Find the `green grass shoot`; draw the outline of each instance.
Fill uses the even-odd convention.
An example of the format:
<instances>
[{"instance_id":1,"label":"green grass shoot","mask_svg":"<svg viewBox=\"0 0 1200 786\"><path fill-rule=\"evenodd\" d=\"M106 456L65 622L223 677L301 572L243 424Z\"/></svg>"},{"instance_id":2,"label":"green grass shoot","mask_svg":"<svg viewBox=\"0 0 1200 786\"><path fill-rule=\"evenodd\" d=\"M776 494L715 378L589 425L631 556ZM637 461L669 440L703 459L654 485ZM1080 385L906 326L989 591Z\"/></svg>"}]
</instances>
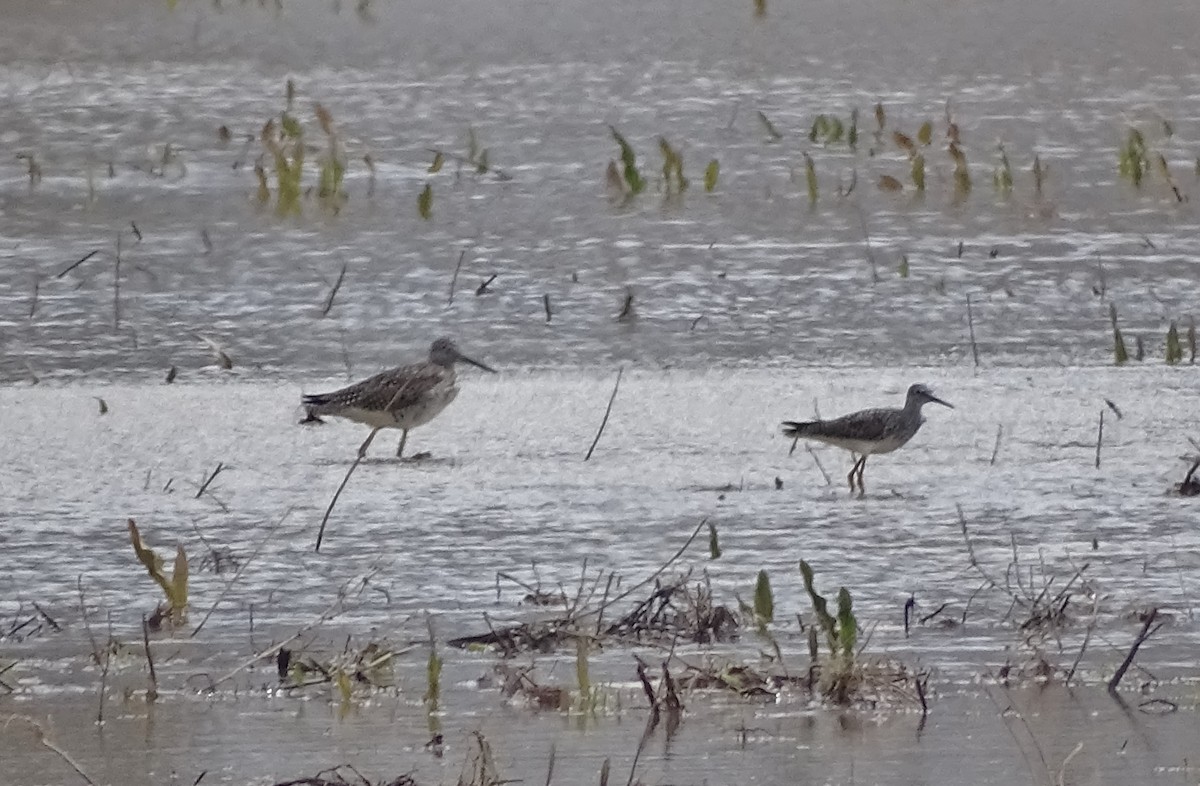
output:
<instances>
[{"instance_id":1,"label":"green grass shoot","mask_svg":"<svg viewBox=\"0 0 1200 786\"><path fill-rule=\"evenodd\" d=\"M1034 180L1034 185L1035 193L1038 197L1042 196L1047 168L1041 163L1039 155L1035 154L1031 170Z\"/></svg>"},{"instance_id":2,"label":"green grass shoot","mask_svg":"<svg viewBox=\"0 0 1200 786\"><path fill-rule=\"evenodd\" d=\"M680 194L688 188L689 182L683 173L683 161L682 154L676 149L671 146L665 137L659 137L660 151L663 157L662 173L665 191L669 196L671 193Z\"/></svg>"},{"instance_id":3,"label":"green grass shoot","mask_svg":"<svg viewBox=\"0 0 1200 786\"><path fill-rule=\"evenodd\" d=\"M428 707L430 711L436 711L440 701L440 679L442 671L443 662L435 647L431 645L427 663L427 688L422 700Z\"/></svg>"},{"instance_id":4,"label":"green grass shoot","mask_svg":"<svg viewBox=\"0 0 1200 786\"><path fill-rule=\"evenodd\" d=\"M435 153L434 158L427 170L428 173L437 173L442 169L445 159L444 153L440 152Z\"/></svg>"},{"instance_id":5,"label":"green grass shoot","mask_svg":"<svg viewBox=\"0 0 1200 786\"><path fill-rule=\"evenodd\" d=\"M716 159L712 159L705 168L704 177L704 187L706 192L710 193L714 191L717 185L719 176L719 161Z\"/></svg>"},{"instance_id":6,"label":"green grass shoot","mask_svg":"<svg viewBox=\"0 0 1200 786\"><path fill-rule=\"evenodd\" d=\"M970 192L972 185L966 158L961 148L957 143L951 142L948 151L954 162L955 166L953 175L954 177L956 197L963 198Z\"/></svg>"},{"instance_id":7,"label":"green grass shoot","mask_svg":"<svg viewBox=\"0 0 1200 786\"><path fill-rule=\"evenodd\" d=\"M911 176L914 187L919 194L925 192L925 160L923 155L919 153L912 157L911 166Z\"/></svg>"},{"instance_id":8,"label":"green grass shoot","mask_svg":"<svg viewBox=\"0 0 1200 786\"><path fill-rule=\"evenodd\" d=\"M876 136L880 136L885 129L886 125L886 111L882 103L883 102L877 102L874 108L874 114L877 126Z\"/></svg>"},{"instance_id":9,"label":"green grass shoot","mask_svg":"<svg viewBox=\"0 0 1200 786\"><path fill-rule=\"evenodd\" d=\"M623 172L626 183L631 193L636 194L640 193L645 189L646 183L637 169L636 160L636 154L632 147L614 126L609 126L611 134L619 147L621 160L623 164Z\"/></svg>"},{"instance_id":10,"label":"green grass shoot","mask_svg":"<svg viewBox=\"0 0 1200 786\"><path fill-rule=\"evenodd\" d=\"M806 184L810 205L816 205L819 196L818 183L814 161L806 151L803 155L805 162L805 170Z\"/></svg>"},{"instance_id":11,"label":"green grass shoot","mask_svg":"<svg viewBox=\"0 0 1200 786\"><path fill-rule=\"evenodd\" d=\"M1006 196L1011 193L1013 186L1013 180L1012 169L1004 148L1002 144L997 146L1000 159L1000 165L994 170L993 177L994 188L1002 195Z\"/></svg>"},{"instance_id":12,"label":"green grass shoot","mask_svg":"<svg viewBox=\"0 0 1200 786\"><path fill-rule=\"evenodd\" d=\"M174 626L185 621L188 602L188 583L189 573L187 557L182 545L178 545L171 575L167 576L164 571L165 567L164 561L154 551L144 544L134 520L131 518L127 520L127 527L131 543L137 557L153 579L162 588L168 604L168 616Z\"/></svg>"},{"instance_id":13,"label":"green grass shoot","mask_svg":"<svg viewBox=\"0 0 1200 786\"><path fill-rule=\"evenodd\" d=\"M719 559L722 555L722 551L719 542L718 532L716 526L710 522L708 523L709 535L709 552L711 560Z\"/></svg>"},{"instance_id":14,"label":"green grass shoot","mask_svg":"<svg viewBox=\"0 0 1200 786\"><path fill-rule=\"evenodd\" d=\"M768 623L773 622L774 614L774 608L773 595L767 570L759 570L756 581L754 595L754 614L761 623Z\"/></svg>"},{"instance_id":15,"label":"green grass shoot","mask_svg":"<svg viewBox=\"0 0 1200 786\"><path fill-rule=\"evenodd\" d=\"M1176 365L1182 361L1183 351L1176 322L1172 321L1169 327L1166 340L1166 363L1169 365Z\"/></svg>"},{"instance_id":16,"label":"green grass shoot","mask_svg":"<svg viewBox=\"0 0 1200 786\"><path fill-rule=\"evenodd\" d=\"M417 198L417 205L419 214L422 219L429 220L432 214L433 193L431 184L427 182Z\"/></svg>"},{"instance_id":17,"label":"green grass shoot","mask_svg":"<svg viewBox=\"0 0 1200 786\"><path fill-rule=\"evenodd\" d=\"M847 133L847 143L850 150L853 151L857 150L859 110L856 108L851 111L849 127Z\"/></svg>"},{"instance_id":18,"label":"green grass shoot","mask_svg":"<svg viewBox=\"0 0 1200 786\"><path fill-rule=\"evenodd\" d=\"M902 278L908 278L910 270L909 267L909 261L906 253L901 258L898 268L898 275Z\"/></svg>"},{"instance_id":19,"label":"green grass shoot","mask_svg":"<svg viewBox=\"0 0 1200 786\"><path fill-rule=\"evenodd\" d=\"M928 146L932 143L933 126L932 122L927 120L918 128L917 138L921 145Z\"/></svg>"},{"instance_id":20,"label":"green grass shoot","mask_svg":"<svg viewBox=\"0 0 1200 786\"><path fill-rule=\"evenodd\" d=\"M1143 135L1138 129L1130 127L1125 140L1118 150L1118 169L1120 176L1130 181L1136 188L1140 188L1148 167L1147 149Z\"/></svg>"},{"instance_id":21,"label":"green grass shoot","mask_svg":"<svg viewBox=\"0 0 1200 786\"><path fill-rule=\"evenodd\" d=\"M1128 361L1129 357L1122 334L1118 325L1118 316L1115 304L1110 302L1110 319L1112 327L1114 346L1114 357L1116 365L1122 365Z\"/></svg>"},{"instance_id":22,"label":"green grass shoot","mask_svg":"<svg viewBox=\"0 0 1200 786\"><path fill-rule=\"evenodd\" d=\"M767 10L767 4L766 0L754 0L754 13L755 17L765 17Z\"/></svg>"},{"instance_id":23,"label":"green grass shoot","mask_svg":"<svg viewBox=\"0 0 1200 786\"><path fill-rule=\"evenodd\" d=\"M595 703L590 681L589 668L589 651L590 647L588 639L584 636L577 636L576 641L576 675L580 701L586 710Z\"/></svg>"}]
</instances>

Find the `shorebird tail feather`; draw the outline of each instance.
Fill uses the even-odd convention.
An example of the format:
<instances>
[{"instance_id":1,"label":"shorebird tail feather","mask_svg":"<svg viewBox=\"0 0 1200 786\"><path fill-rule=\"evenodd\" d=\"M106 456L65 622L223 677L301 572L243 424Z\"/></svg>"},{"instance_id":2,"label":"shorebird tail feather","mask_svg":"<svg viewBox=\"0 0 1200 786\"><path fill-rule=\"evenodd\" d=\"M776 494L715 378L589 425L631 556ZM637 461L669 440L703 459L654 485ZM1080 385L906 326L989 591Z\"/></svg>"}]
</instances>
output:
<instances>
[{"instance_id":1,"label":"shorebird tail feather","mask_svg":"<svg viewBox=\"0 0 1200 786\"><path fill-rule=\"evenodd\" d=\"M806 436L810 428L815 423L811 422L802 422L786 421L782 423L783 429L783 435L794 438Z\"/></svg>"}]
</instances>

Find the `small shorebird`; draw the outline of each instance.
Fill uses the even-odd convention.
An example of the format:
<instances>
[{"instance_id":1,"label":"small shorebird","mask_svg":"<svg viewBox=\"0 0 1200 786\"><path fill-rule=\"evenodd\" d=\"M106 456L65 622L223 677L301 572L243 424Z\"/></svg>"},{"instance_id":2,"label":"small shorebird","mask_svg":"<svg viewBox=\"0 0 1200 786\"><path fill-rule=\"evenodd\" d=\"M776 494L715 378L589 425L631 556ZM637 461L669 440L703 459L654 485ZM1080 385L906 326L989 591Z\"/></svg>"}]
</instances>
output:
<instances>
[{"instance_id":1,"label":"small shorebird","mask_svg":"<svg viewBox=\"0 0 1200 786\"><path fill-rule=\"evenodd\" d=\"M864 494L863 471L867 458L871 455L892 452L904 445L917 433L924 421L921 411L922 406L930 402L953 408L951 404L935 396L929 388L922 384L914 384L908 389L904 408L884 408L859 411L835 419L806 422L783 422L783 433L789 437L810 439L845 449L857 458L848 476L851 492L858 488L860 497Z\"/></svg>"},{"instance_id":2,"label":"small shorebird","mask_svg":"<svg viewBox=\"0 0 1200 786\"><path fill-rule=\"evenodd\" d=\"M373 430L360 452L361 456L379 429L392 428L403 430L396 456L402 458L408 431L429 422L456 398L458 391L455 362L462 361L496 374L494 369L462 354L451 339L442 337L432 343L427 360L385 371L360 382L330 393L304 395L301 401L307 412L306 422L320 422L320 415L341 417L370 426Z\"/></svg>"}]
</instances>

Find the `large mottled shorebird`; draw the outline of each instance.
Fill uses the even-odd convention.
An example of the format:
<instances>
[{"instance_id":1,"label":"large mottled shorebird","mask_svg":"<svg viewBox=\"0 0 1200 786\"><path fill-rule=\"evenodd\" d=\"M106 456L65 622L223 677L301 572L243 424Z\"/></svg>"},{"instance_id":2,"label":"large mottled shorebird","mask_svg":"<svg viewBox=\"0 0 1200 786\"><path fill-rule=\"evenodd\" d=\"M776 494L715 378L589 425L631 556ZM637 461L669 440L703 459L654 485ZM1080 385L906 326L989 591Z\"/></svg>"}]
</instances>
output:
<instances>
[{"instance_id":1,"label":"large mottled shorebird","mask_svg":"<svg viewBox=\"0 0 1200 786\"><path fill-rule=\"evenodd\" d=\"M387 428L400 429L402 433L396 456L402 457L409 431L432 420L454 400L459 392L455 367L456 362L462 361L492 373L497 373L490 367L462 354L451 339L442 337L432 343L427 360L385 371L360 382L330 393L304 395L301 401L307 412L306 422L318 421L321 415L341 417L370 426L374 430L360 451L362 455L378 430Z\"/></svg>"},{"instance_id":2,"label":"large mottled shorebird","mask_svg":"<svg viewBox=\"0 0 1200 786\"><path fill-rule=\"evenodd\" d=\"M783 433L789 437L809 439L845 449L857 458L848 476L851 492L858 488L860 496L864 495L863 472L867 458L871 455L889 453L903 446L917 433L924 421L921 409L926 403L936 403L953 409L951 404L935 396L928 387L922 384L914 384L908 389L904 407L872 409L855 412L835 419L804 422L783 422Z\"/></svg>"}]
</instances>

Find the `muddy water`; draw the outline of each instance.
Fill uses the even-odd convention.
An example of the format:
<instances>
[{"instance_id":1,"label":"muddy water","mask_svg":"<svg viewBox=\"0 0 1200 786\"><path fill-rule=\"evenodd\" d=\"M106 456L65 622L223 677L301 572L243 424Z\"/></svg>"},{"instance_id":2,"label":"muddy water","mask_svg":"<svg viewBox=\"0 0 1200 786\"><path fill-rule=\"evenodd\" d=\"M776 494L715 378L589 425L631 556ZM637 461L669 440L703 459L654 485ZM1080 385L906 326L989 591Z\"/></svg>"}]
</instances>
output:
<instances>
[{"instance_id":1,"label":"muddy water","mask_svg":"<svg viewBox=\"0 0 1200 786\"><path fill-rule=\"evenodd\" d=\"M807 610L795 563L808 558L823 588L850 587L873 653L933 669L934 712L920 732L910 712L833 714L791 696L770 707L707 694L688 699L688 720L667 746L660 730L638 769L647 782L1046 782L1081 740L1067 783L1194 782L1200 542L1191 501L1171 495L1195 410L1195 368L1161 365L1168 323L1190 324L1200 246L1194 198L1180 204L1155 168L1140 193L1117 179L1116 146L1136 124L1185 197L1195 197L1200 136L1200 72L1193 43L1200 7L1188 2L968 5L772 4L764 21L736 3L526 3L284 3L44 3L6 2L0 43L0 433L0 633L38 604L66 629L1 639L2 710L53 720L55 735L100 782L156 782L269 782L349 761L375 777L416 769L422 783L455 778L470 729L489 735L506 776L542 780L552 741L561 783L592 779L607 755L626 778L644 717L627 650L597 652L592 667L621 703L588 720L511 706L477 681L491 671L491 656L448 652L442 762L421 749L431 730L422 708L427 611L441 639L533 615L500 570L532 583L576 585L583 564L636 580L658 568L706 516L719 530L724 556L711 562L698 542L678 565L708 572L719 603L749 596L758 569L769 569L780 613L775 629L792 668L804 668L806 644L794 614ZM363 434L348 424L298 428L297 395L406 360L442 332L504 372L497 379L468 375L458 402L409 444L434 458L402 466L381 441L338 503L321 554L311 551L318 521ZM303 640L317 649L376 639L400 648L396 688L339 716L323 695L269 698L270 667L242 670L210 701L195 692L316 617L363 574L371 581ZM314 100L332 111L347 151L347 202L336 216L308 200L301 217L280 218L254 201L256 146L241 141L284 108L287 78L297 86L296 112L315 140ZM777 421L895 402L919 379L952 400L901 453L871 461L866 500L850 500L841 486L849 461L834 450L789 453ZM213 549L249 565L196 637L155 642L163 699L148 711L138 629L158 590L134 563L123 529L130 516L160 552L180 542L193 557L193 606L208 610L231 578L200 561ZM979 677L1045 659L1068 668L1096 616L1079 674L1093 687L1113 673L1150 606L1166 618L1127 678L1129 710L1089 690L1009 693ZM625 206L605 199L602 170L617 153L608 123L631 139L645 174L657 173L659 134L683 150L692 187L681 201L651 190ZM926 196L916 196L890 133L943 117L948 99L972 168L973 192L956 202L949 156L931 148ZM1003 591L980 591L982 571L1022 591L1052 579L1055 593L1086 563L1068 625L1047 640L1027 641ZM19 722L0 729L0 753L13 783L60 783L71 777ZM78 610L81 585L92 626L121 640L104 727L93 726L99 678ZM465 154L468 127L511 180L428 169L431 146ZM808 141L814 116L860 109L859 151ZM1116 304L1130 351L1142 340L1148 362L1112 369L1109 305ZM582 463L619 364L627 367L613 415L592 461ZM1018 171L1011 196L992 188L1000 141ZM570 685L575 664L538 657L547 681ZM801 153L813 155L821 198L809 206ZM715 193L701 194L702 166L717 157L722 171ZM224 346L236 367L219 371L200 335ZM1035 152L1050 169L1040 197L1027 171ZM415 197L427 181L435 191L432 218L419 218ZM902 607L910 596L927 622L904 634ZM888 133L873 137L875 101L887 106ZM1179 713L1150 715L1150 698L1173 700ZM42 178L31 185L19 153L34 155ZM326 316L320 311L343 265L346 278ZM907 184L901 195L875 188L882 174ZM1096 468L1096 424L1108 398L1103 444ZM756 659L759 641L742 641L733 654ZM195 491L218 463L226 467L198 499ZM614 319L630 292L635 318ZM971 568L959 508L980 568ZM757 111L783 134L772 142ZM972 369L971 326L982 368Z\"/></svg>"}]
</instances>

